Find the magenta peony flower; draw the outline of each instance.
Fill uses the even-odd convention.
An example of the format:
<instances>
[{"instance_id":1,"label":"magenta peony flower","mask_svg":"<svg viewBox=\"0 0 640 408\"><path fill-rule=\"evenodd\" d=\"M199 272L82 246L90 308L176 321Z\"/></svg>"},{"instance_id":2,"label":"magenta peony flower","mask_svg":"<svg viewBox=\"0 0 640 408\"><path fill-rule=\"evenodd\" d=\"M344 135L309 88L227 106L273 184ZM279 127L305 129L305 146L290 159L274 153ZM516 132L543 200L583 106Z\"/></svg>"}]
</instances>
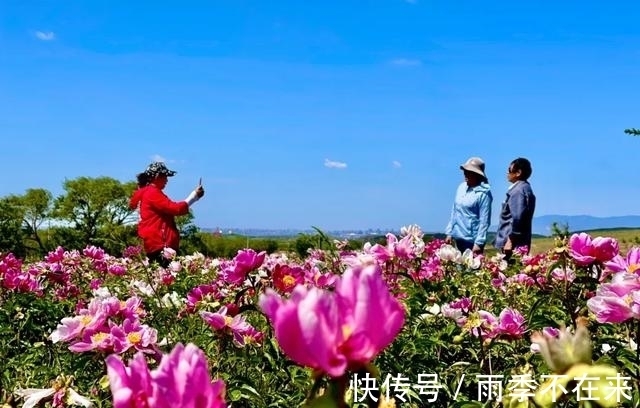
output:
<instances>
[{"instance_id":1,"label":"magenta peony flower","mask_svg":"<svg viewBox=\"0 0 640 408\"><path fill-rule=\"evenodd\" d=\"M270 320L281 348L287 356L300 365L307 366L327 374L332 377L340 377L349 369L357 368L369 362L393 341L402 328L405 318L404 309L398 300L392 296L383 280L380 267L376 264L360 268L348 268L342 277L338 279L335 292L323 290L316 287L307 288L301 285L295 288L290 299L285 300L275 292L270 290L260 298L260 307Z\"/></svg>"},{"instance_id":2,"label":"magenta peony flower","mask_svg":"<svg viewBox=\"0 0 640 408\"><path fill-rule=\"evenodd\" d=\"M501 336L511 339L518 339L522 337L526 330L526 323L524 318L521 313L516 310L509 308L505 308L500 314L498 318L499 321L497 330Z\"/></svg>"},{"instance_id":3,"label":"magenta peony flower","mask_svg":"<svg viewBox=\"0 0 640 408\"><path fill-rule=\"evenodd\" d=\"M243 250L239 250L237 254L234 259L236 271L240 274L246 274L254 270L259 268L263 264L266 254L265 250L260 252L261 253L257 253L252 249L247 249Z\"/></svg>"},{"instance_id":4,"label":"magenta peony flower","mask_svg":"<svg viewBox=\"0 0 640 408\"><path fill-rule=\"evenodd\" d=\"M576 264L584 266L596 262L607 262L612 260L619 252L619 244L615 239L608 237L597 237L593 239L586 233L572 234L569 243L569 251Z\"/></svg>"},{"instance_id":5,"label":"magenta peony flower","mask_svg":"<svg viewBox=\"0 0 640 408\"><path fill-rule=\"evenodd\" d=\"M186 346L178 343L169 355L164 355L158 367L150 372L143 353L138 352L133 358L127 368L119 356L113 355L106 358L107 372L113 399L113 408L168 408L172 407L189 408L222 408L228 406L224 400L226 386L222 380L212 382L210 378L207 360L203 352L191 343Z\"/></svg>"}]
</instances>

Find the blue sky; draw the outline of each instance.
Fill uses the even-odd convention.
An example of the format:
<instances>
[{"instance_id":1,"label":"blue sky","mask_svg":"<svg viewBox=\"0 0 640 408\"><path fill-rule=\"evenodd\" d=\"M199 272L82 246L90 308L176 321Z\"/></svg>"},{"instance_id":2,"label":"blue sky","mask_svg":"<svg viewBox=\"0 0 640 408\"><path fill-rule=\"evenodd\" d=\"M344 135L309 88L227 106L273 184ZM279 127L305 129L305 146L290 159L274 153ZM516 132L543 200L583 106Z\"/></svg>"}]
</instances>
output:
<instances>
[{"instance_id":1,"label":"blue sky","mask_svg":"<svg viewBox=\"0 0 640 408\"><path fill-rule=\"evenodd\" d=\"M170 197L182 200L202 176L207 194L194 208L197 223L204 227L309 228L339 229L379 227L392 230L415 222L428 231L444 230L457 184L463 179L458 166L471 155L484 157L494 196L494 219L507 187L505 172L511 159L522 155L533 161L534 173L531 182L538 197L537 214L589 214L599 216L638 214L637 160L640 152L640 139L623 134L625 127L640 127L637 96L640 89L640 1L567 1L557 2L384 0L372 1L280 1L134 2L93 0L77 2L3 0L0 7L0 130L2 147L0 195L19 193L30 187L44 187L59 195L65 178L107 175L124 181L133 179L154 157L161 157L179 173L165 189Z\"/></svg>"}]
</instances>

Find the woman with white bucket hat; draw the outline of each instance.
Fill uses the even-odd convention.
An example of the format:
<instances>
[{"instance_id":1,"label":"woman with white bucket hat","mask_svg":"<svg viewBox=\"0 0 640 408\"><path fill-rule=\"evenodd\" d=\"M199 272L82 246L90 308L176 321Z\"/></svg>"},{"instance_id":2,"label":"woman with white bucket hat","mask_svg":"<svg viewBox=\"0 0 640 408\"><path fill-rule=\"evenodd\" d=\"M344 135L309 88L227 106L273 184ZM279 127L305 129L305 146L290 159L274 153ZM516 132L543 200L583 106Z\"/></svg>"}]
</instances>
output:
<instances>
[{"instance_id":1,"label":"woman with white bucket hat","mask_svg":"<svg viewBox=\"0 0 640 408\"><path fill-rule=\"evenodd\" d=\"M483 254L491 219L492 195L486 174L484 161L478 157L472 157L459 167L463 172L465 181L458 186L450 218L445 230L446 242L450 244L454 243L459 250L463 252L468 249L472 250L474 254Z\"/></svg>"}]
</instances>

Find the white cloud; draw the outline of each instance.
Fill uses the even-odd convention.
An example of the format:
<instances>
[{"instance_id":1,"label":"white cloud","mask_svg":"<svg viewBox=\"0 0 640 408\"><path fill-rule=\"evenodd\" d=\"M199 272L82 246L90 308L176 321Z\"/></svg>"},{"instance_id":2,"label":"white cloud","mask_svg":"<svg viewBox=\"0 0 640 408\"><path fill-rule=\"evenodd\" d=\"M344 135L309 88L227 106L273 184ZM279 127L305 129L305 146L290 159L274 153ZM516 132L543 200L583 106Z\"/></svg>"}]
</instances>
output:
<instances>
[{"instance_id":1,"label":"white cloud","mask_svg":"<svg viewBox=\"0 0 640 408\"><path fill-rule=\"evenodd\" d=\"M399 161L395 160L392 163L393 167L396 168L400 168L402 165Z\"/></svg>"},{"instance_id":2,"label":"white cloud","mask_svg":"<svg viewBox=\"0 0 640 408\"><path fill-rule=\"evenodd\" d=\"M403 0L407 3L412 4L416 4L417 2L417 0Z\"/></svg>"},{"instance_id":3,"label":"white cloud","mask_svg":"<svg viewBox=\"0 0 640 408\"><path fill-rule=\"evenodd\" d=\"M397 58L391 61L391 64L395 66L402 67L419 66L423 63L420 60L416 59Z\"/></svg>"},{"instance_id":4,"label":"white cloud","mask_svg":"<svg viewBox=\"0 0 640 408\"><path fill-rule=\"evenodd\" d=\"M151 156L151 161L154 162L160 162L167 163L167 160L162 156L158 154L153 154L155 155Z\"/></svg>"},{"instance_id":5,"label":"white cloud","mask_svg":"<svg viewBox=\"0 0 640 408\"><path fill-rule=\"evenodd\" d=\"M149 157L152 162L162 162L166 164L179 164L177 163L183 164L187 162L185 160L169 159L168 159L163 156L159 154L155 154Z\"/></svg>"},{"instance_id":6,"label":"white cloud","mask_svg":"<svg viewBox=\"0 0 640 408\"><path fill-rule=\"evenodd\" d=\"M36 31L35 34L36 38L43 41L51 41L55 39L55 33L51 31L46 31L48 32L42 31Z\"/></svg>"},{"instance_id":7,"label":"white cloud","mask_svg":"<svg viewBox=\"0 0 640 408\"><path fill-rule=\"evenodd\" d=\"M324 166L330 168L343 169L347 167L347 164L343 162L334 161L327 159L325 159Z\"/></svg>"}]
</instances>

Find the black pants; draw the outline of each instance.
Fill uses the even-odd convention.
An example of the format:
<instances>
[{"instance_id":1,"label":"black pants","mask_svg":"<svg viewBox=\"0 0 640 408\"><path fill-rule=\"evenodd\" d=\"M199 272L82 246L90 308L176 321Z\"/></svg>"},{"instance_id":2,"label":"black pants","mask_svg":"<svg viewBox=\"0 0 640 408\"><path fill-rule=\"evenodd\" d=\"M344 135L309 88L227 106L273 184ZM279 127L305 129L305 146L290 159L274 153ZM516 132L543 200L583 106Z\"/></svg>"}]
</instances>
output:
<instances>
[{"instance_id":1,"label":"black pants","mask_svg":"<svg viewBox=\"0 0 640 408\"><path fill-rule=\"evenodd\" d=\"M515 261L516 260L512 258L514 249L526 246L528 249L525 254L529 256L530 252L531 243L515 244L515 246L512 242L512 247L515 248L510 250L506 250L503 248L499 248L504 255L505 255L504 260L509 261L507 262L514 263Z\"/></svg>"},{"instance_id":2,"label":"black pants","mask_svg":"<svg viewBox=\"0 0 640 408\"><path fill-rule=\"evenodd\" d=\"M464 252L466 249L473 250L474 244L472 241L468 241L460 239L455 239L456 248L462 252ZM482 253L484 250L484 246L480 246L480 250L479 253Z\"/></svg>"},{"instance_id":3,"label":"black pants","mask_svg":"<svg viewBox=\"0 0 640 408\"><path fill-rule=\"evenodd\" d=\"M158 250L160 251L156 251L146 254L149 259L150 263L154 263L153 262L157 263L164 268L168 267L170 263L170 260L165 258L163 255L163 250Z\"/></svg>"},{"instance_id":4,"label":"black pants","mask_svg":"<svg viewBox=\"0 0 640 408\"><path fill-rule=\"evenodd\" d=\"M505 250L503 247L501 250L502 254L504 254L504 260L511 264L515 262L516 261L512 258L513 254L513 250Z\"/></svg>"}]
</instances>

